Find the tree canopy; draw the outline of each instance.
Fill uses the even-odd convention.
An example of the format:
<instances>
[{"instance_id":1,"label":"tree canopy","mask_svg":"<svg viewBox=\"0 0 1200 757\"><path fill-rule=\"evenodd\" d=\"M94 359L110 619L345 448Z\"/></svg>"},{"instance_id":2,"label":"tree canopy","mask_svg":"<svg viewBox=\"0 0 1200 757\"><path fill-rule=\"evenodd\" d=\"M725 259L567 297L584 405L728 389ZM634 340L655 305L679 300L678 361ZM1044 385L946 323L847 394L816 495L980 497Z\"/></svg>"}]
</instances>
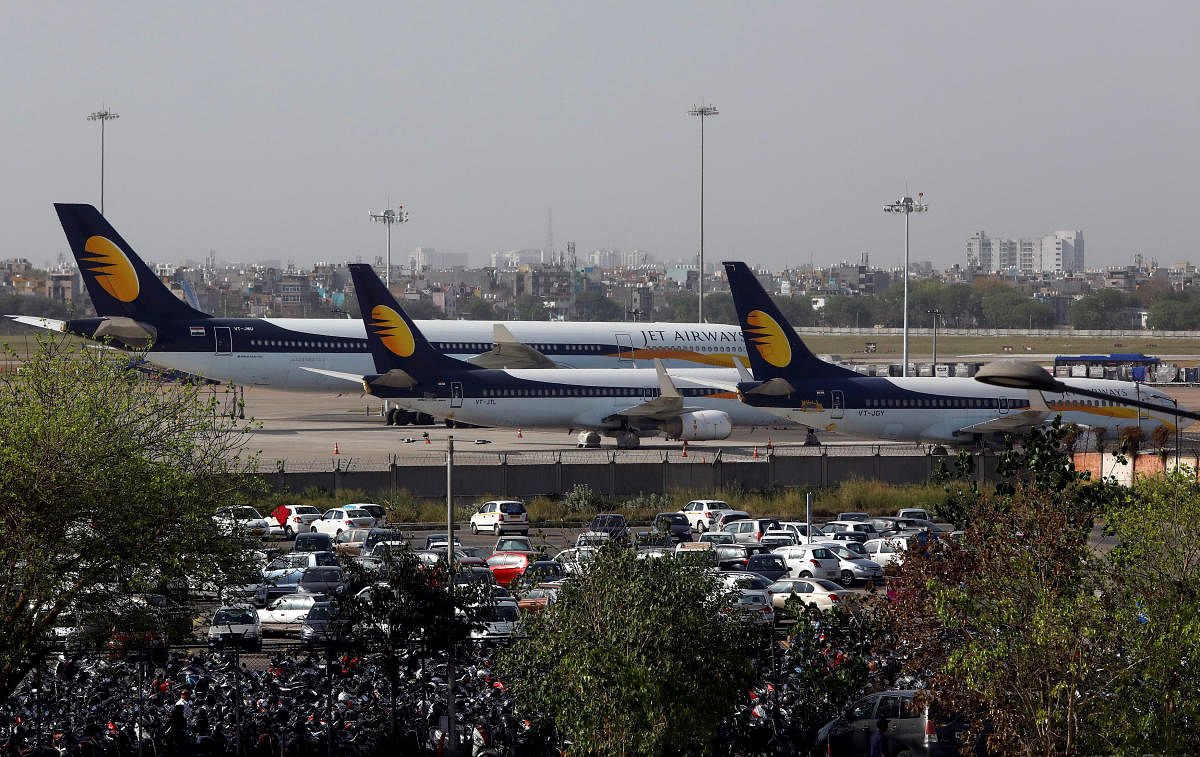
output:
<instances>
[{"instance_id":1,"label":"tree canopy","mask_svg":"<svg viewBox=\"0 0 1200 757\"><path fill-rule=\"evenodd\" d=\"M0 580L0 698L5 697L48 652L55 619L67 612L82 614L138 593L171 591L185 581L241 580L250 569L246 538L218 528L212 516L219 506L246 503L255 460L241 453L243 424L226 417L209 388L161 383L132 367L139 356L71 345L56 335L39 336L37 349L15 373L0 374L0 559L5 568Z\"/></svg>"}]
</instances>

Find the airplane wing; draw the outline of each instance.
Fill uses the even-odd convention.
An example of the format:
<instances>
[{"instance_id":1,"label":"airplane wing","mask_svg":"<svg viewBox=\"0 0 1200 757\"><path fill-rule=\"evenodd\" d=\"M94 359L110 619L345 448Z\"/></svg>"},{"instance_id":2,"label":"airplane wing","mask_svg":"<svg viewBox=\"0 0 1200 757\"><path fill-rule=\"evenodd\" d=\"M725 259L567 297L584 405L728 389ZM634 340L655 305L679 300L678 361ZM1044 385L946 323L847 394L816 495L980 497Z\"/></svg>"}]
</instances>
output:
<instances>
[{"instance_id":1,"label":"airplane wing","mask_svg":"<svg viewBox=\"0 0 1200 757\"><path fill-rule=\"evenodd\" d=\"M65 330L65 321L56 319L30 316L14 315L7 315L7 317L19 323L49 330L61 332Z\"/></svg>"},{"instance_id":2,"label":"airplane wing","mask_svg":"<svg viewBox=\"0 0 1200 757\"><path fill-rule=\"evenodd\" d=\"M397 369L393 369L381 375L371 382L371 386L384 386L394 388L409 388L416 385L416 381L404 371ZM300 366L301 370L362 385L367 377L363 375L342 372L305 366Z\"/></svg>"},{"instance_id":3,"label":"airplane wing","mask_svg":"<svg viewBox=\"0 0 1200 757\"><path fill-rule=\"evenodd\" d=\"M654 361L660 385L660 395L637 405L621 410L606 417L603 421L608 422L623 417L637 417L664 420L679 416L684 411L683 398L665 369L661 359L656 358Z\"/></svg>"},{"instance_id":4,"label":"airplane wing","mask_svg":"<svg viewBox=\"0 0 1200 757\"><path fill-rule=\"evenodd\" d=\"M1007 433L1020 432L1041 424L1051 416L1051 412L1041 392L1034 390L1028 390L1030 409L993 418L986 421L961 428L958 432L973 433Z\"/></svg>"},{"instance_id":5,"label":"airplane wing","mask_svg":"<svg viewBox=\"0 0 1200 757\"><path fill-rule=\"evenodd\" d=\"M516 339L506 327L498 323L493 326L493 348L488 352L469 358L467 362L484 368L509 369L540 369L557 367L555 363L543 354Z\"/></svg>"}]
</instances>

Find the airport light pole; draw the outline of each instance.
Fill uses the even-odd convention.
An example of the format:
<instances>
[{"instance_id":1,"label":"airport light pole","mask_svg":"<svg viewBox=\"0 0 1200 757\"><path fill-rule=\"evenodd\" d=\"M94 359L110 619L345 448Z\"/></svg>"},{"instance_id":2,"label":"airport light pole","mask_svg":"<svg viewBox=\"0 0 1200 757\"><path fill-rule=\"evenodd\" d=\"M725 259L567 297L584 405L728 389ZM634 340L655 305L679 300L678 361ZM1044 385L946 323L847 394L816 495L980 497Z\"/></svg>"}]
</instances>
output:
<instances>
[{"instance_id":1,"label":"airport light pole","mask_svg":"<svg viewBox=\"0 0 1200 757\"><path fill-rule=\"evenodd\" d=\"M379 212L371 212L369 216L372 221L385 224L387 233L386 262L386 270L384 279L386 288L390 289L391 253L391 226L396 223L403 223L408 221L408 213L401 204L396 209L388 208Z\"/></svg>"},{"instance_id":2,"label":"airport light pole","mask_svg":"<svg viewBox=\"0 0 1200 757\"><path fill-rule=\"evenodd\" d=\"M928 212L928 204L923 202L923 193L919 193L917 201L907 195L883 207L885 213L903 213L905 220L904 269L903 274L903 355L902 376L908 376L909 352L908 296L909 262L909 216L913 213Z\"/></svg>"},{"instance_id":3,"label":"airport light pole","mask_svg":"<svg viewBox=\"0 0 1200 757\"><path fill-rule=\"evenodd\" d=\"M926 311L929 314L933 315L933 332L932 355L932 360L934 367L934 375L936 376L937 337L938 319L945 313L941 309L933 308Z\"/></svg>"},{"instance_id":4,"label":"airport light pole","mask_svg":"<svg viewBox=\"0 0 1200 757\"><path fill-rule=\"evenodd\" d=\"M705 118L718 115L719 111L715 105L706 105L694 106L688 111L690 115L699 117L700 121L700 235L698 289L698 322L703 323L704 271L704 124Z\"/></svg>"},{"instance_id":5,"label":"airport light pole","mask_svg":"<svg viewBox=\"0 0 1200 757\"><path fill-rule=\"evenodd\" d=\"M88 115L86 120L93 121L99 121L100 127L100 214L104 214L105 157L105 121L119 119L119 115L103 105L101 110Z\"/></svg>"}]
</instances>

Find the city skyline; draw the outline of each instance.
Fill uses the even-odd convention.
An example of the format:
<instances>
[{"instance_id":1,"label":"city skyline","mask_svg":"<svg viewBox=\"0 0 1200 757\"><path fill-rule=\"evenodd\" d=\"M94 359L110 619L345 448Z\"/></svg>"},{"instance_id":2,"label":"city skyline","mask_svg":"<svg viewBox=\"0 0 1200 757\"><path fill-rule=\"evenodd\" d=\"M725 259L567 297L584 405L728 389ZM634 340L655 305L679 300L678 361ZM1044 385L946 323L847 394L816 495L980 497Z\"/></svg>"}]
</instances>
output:
<instances>
[{"instance_id":1,"label":"city skyline","mask_svg":"<svg viewBox=\"0 0 1200 757\"><path fill-rule=\"evenodd\" d=\"M1021 3L989 8L918 4L872 8L630 4L584 9L537 2L510 8L374 5L349 10L270 3L245 7L82 7L67 15L33 3L12 8L2 39L30 76L9 78L2 90L19 115L0 126L9 153L0 193L9 221L0 256L51 262L66 247L51 202L99 202L99 131L85 116L103 105L122 115L106 130L107 213L150 260L175 263L214 251L224 259L371 261L384 250L384 232L367 213L403 203L412 220L393 231L393 251L429 247L483 264L492 252L544 247L550 209L556 248L643 250L663 262L691 258L699 248L699 132L687 108L708 101L722 110L706 127L706 261L745 259L772 268L858 259L863 251L882 269L901 264L903 229L881 207L906 193L924 192L932 210L912 222L912 259L944 268L963 261L963 241L975 230L1084 230L1089 266L1125 265L1138 253L1166 265L1196 257L1187 187L1200 166L1193 142L1200 118L1189 75L1200 63L1190 37L1200 10L1182 1L1137 6L1106 2L1082 8Z\"/></svg>"}]
</instances>

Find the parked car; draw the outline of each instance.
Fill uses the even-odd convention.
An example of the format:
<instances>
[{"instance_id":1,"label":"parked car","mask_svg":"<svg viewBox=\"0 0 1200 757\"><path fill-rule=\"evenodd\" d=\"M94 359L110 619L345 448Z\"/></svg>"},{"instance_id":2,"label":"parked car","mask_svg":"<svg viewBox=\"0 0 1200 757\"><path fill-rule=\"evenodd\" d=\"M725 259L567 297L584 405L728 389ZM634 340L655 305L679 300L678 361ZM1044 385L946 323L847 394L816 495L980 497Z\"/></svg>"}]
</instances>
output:
<instances>
[{"instance_id":1,"label":"parked car","mask_svg":"<svg viewBox=\"0 0 1200 757\"><path fill-rule=\"evenodd\" d=\"M218 509L213 517L220 532L226 534L242 534L266 539L271 535L270 525L266 519L261 516L255 508L248 506L237 506Z\"/></svg>"},{"instance_id":2,"label":"parked car","mask_svg":"<svg viewBox=\"0 0 1200 757\"><path fill-rule=\"evenodd\" d=\"M951 530L930 521L912 518L891 518L887 519L876 519L872 521L879 533L878 538L885 538L896 536L911 537L923 532L939 536L948 535Z\"/></svg>"},{"instance_id":3,"label":"parked car","mask_svg":"<svg viewBox=\"0 0 1200 757\"><path fill-rule=\"evenodd\" d=\"M863 512L844 512L838 514L836 520L843 521L856 521L860 522L870 520L870 514Z\"/></svg>"},{"instance_id":4,"label":"parked car","mask_svg":"<svg viewBox=\"0 0 1200 757\"><path fill-rule=\"evenodd\" d=\"M757 573L743 571L721 572L718 577L722 585L728 589L766 591L772 582Z\"/></svg>"},{"instance_id":5,"label":"parked car","mask_svg":"<svg viewBox=\"0 0 1200 757\"><path fill-rule=\"evenodd\" d=\"M298 569L275 578L260 587L257 598L257 605L268 606L278 597L292 593L333 595L342 593L346 582L341 567L312 567Z\"/></svg>"},{"instance_id":6,"label":"parked car","mask_svg":"<svg viewBox=\"0 0 1200 757\"><path fill-rule=\"evenodd\" d=\"M725 544L731 544L736 543L734 535L726 532L718 531L710 531L699 535L697 543Z\"/></svg>"},{"instance_id":7,"label":"parked car","mask_svg":"<svg viewBox=\"0 0 1200 757\"><path fill-rule=\"evenodd\" d=\"M342 532L334 538L334 550L337 555L344 558L357 557L362 553L367 537L370 533L370 529L353 529Z\"/></svg>"},{"instance_id":8,"label":"parked car","mask_svg":"<svg viewBox=\"0 0 1200 757\"><path fill-rule=\"evenodd\" d=\"M771 626L775 624L775 612L768 592L760 590L741 590L730 610L752 624Z\"/></svg>"},{"instance_id":9,"label":"parked car","mask_svg":"<svg viewBox=\"0 0 1200 757\"><path fill-rule=\"evenodd\" d=\"M908 539L893 537L884 539L873 539L866 541L863 545L870 559L885 568L894 563L898 564L903 561L904 553L908 547Z\"/></svg>"},{"instance_id":10,"label":"parked car","mask_svg":"<svg viewBox=\"0 0 1200 757\"><path fill-rule=\"evenodd\" d=\"M556 601L558 593L562 587L560 582L543 582L525 592L523 596L517 602L519 611L531 614L535 614L544 610Z\"/></svg>"},{"instance_id":11,"label":"parked car","mask_svg":"<svg viewBox=\"0 0 1200 757\"><path fill-rule=\"evenodd\" d=\"M334 551L334 546L333 537L328 534L311 532L298 534L293 545L292 552L325 551Z\"/></svg>"},{"instance_id":12,"label":"parked car","mask_svg":"<svg viewBox=\"0 0 1200 757\"><path fill-rule=\"evenodd\" d=\"M373 528L368 531L359 554L363 556L371 556L373 551L378 544L383 543L389 543L406 544L406 535L402 531L395 529L385 529Z\"/></svg>"},{"instance_id":13,"label":"parked car","mask_svg":"<svg viewBox=\"0 0 1200 757\"><path fill-rule=\"evenodd\" d=\"M272 519L282 528L284 537L289 540L294 538L296 534L309 532L313 521L321 517L321 513L316 507L305 505L281 505L272 510Z\"/></svg>"},{"instance_id":14,"label":"parked car","mask_svg":"<svg viewBox=\"0 0 1200 757\"><path fill-rule=\"evenodd\" d=\"M718 568L718 559L712 543L701 541L694 542L682 542L677 545L674 552L675 559L684 561L690 565L707 568ZM709 534L701 534L702 537Z\"/></svg>"},{"instance_id":15,"label":"parked car","mask_svg":"<svg viewBox=\"0 0 1200 757\"><path fill-rule=\"evenodd\" d=\"M300 628L300 637L302 644L309 645L323 644L332 638L332 633L330 625L332 619L333 607L331 603L323 601L313 602Z\"/></svg>"},{"instance_id":16,"label":"parked car","mask_svg":"<svg viewBox=\"0 0 1200 757\"><path fill-rule=\"evenodd\" d=\"M480 607L482 627L471 631L470 636L474 639L500 639L509 638L519 634L520 616L517 601L494 599L490 603Z\"/></svg>"},{"instance_id":17,"label":"parked car","mask_svg":"<svg viewBox=\"0 0 1200 757\"><path fill-rule=\"evenodd\" d=\"M716 556L718 568L723 571L740 571L744 570L748 562L749 555L746 546L738 544L721 544L712 546Z\"/></svg>"},{"instance_id":18,"label":"parked car","mask_svg":"<svg viewBox=\"0 0 1200 757\"><path fill-rule=\"evenodd\" d=\"M335 552L289 552L278 557L272 561L263 569L262 574L264 582L271 582L302 569L313 567L340 567L340 562Z\"/></svg>"},{"instance_id":19,"label":"parked car","mask_svg":"<svg viewBox=\"0 0 1200 757\"><path fill-rule=\"evenodd\" d=\"M663 513L655 514L652 524L652 532L656 534L662 533L677 542L692 541L692 529L686 515L679 512Z\"/></svg>"},{"instance_id":20,"label":"parked car","mask_svg":"<svg viewBox=\"0 0 1200 757\"><path fill-rule=\"evenodd\" d=\"M424 549L436 549L440 548L444 550L447 543L447 535L444 533L434 533L426 536ZM457 548L463 546L458 536L454 534L454 547Z\"/></svg>"},{"instance_id":21,"label":"parked car","mask_svg":"<svg viewBox=\"0 0 1200 757\"><path fill-rule=\"evenodd\" d=\"M576 575L586 571L589 565L596 555L596 549L589 547L575 547L561 550L553 559L562 565L567 575Z\"/></svg>"},{"instance_id":22,"label":"parked car","mask_svg":"<svg viewBox=\"0 0 1200 757\"><path fill-rule=\"evenodd\" d=\"M816 545L828 548L839 560L839 576L836 580L844 587L850 587L857 582L882 582L883 578L882 567L877 563L850 549L846 543L829 542Z\"/></svg>"},{"instance_id":23,"label":"parked car","mask_svg":"<svg viewBox=\"0 0 1200 757\"><path fill-rule=\"evenodd\" d=\"M487 565L492 571L498 584L506 587L514 580L521 576L533 560L527 552L496 552L488 558Z\"/></svg>"},{"instance_id":24,"label":"parked car","mask_svg":"<svg viewBox=\"0 0 1200 757\"><path fill-rule=\"evenodd\" d=\"M326 601L324 597L313 594L289 594L275 599L257 613L263 632L282 633L295 632L299 631L314 604L321 601Z\"/></svg>"},{"instance_id":25,"label":"parked car","mask_svg":"<svg viewBox=\"0 0 1200 757\"><path fill-rule=\"evenodd\" d=\"M248 605L221 606L214 615L208 630L208 643L211 648L218 649L235 646L252 651L260 651L262 644L262 627L257 612Z\"/></svg>"},{"instance_id":26,"label":"parked car","mask_svg":"<svg viewBox=\"0 0 1200 757\"><path fill-rule=\"evenodd\" d=\"M749 557L745 569L760 574L772 582L788 575L788 567L782 557L776 554L756 554Z\"/></svg>"},{"instance_id":27,"label":"parked car","mask_svg":"<svg viewBox=\"0 0 1200 757\"><path fill-rule=\"evenodd\" d=\"M314 521L310 527L311 532L324 533L334 537L342 531L357 528L372 528L375 524L374 517L364 509L347 506L338 508L333 508L325 512L322 517Z\"/></svg>"},{"instance_id":28,"label":"parked car","mask_svg":"<svg viewBox=\"0 0 1200 757\"><path fill-rule=\"evenodd\" d=\"M694 500L686 504L679 512L685 515L693 532L701 534L712 529L714 520L720 512L733 509L726 502L719 500Z\"/></svg>"},{"instance_id":29,"label":"parked car","mask_svg":"<svg viewBox=\"0 0 1200 757\"><path fill-rule=\"evenodd\" d=\"M879 534L874 525L868 520L863 521L845 520L836 520L826 523L822 530L826 533L830 533L831 529L834 531L845 531L863 535L863 540L878 538Z\"/></svg>"},{"instance_id":30,"label":"parked car","mask_svg":"<svg viewBox=\"0 0 1200 757\"><path fill-rule=\"evenodd\" d=\"M789 577L796 578L808 578L835 579L840 576L840 565L839 558L827 548L812 544L806 544L780 548L775 553L782 557L788 568Z\"/></svg>"},{"instance_id":31,"label":"parked car","mask_svg":"<svg viewBox=\"0 0 1200 757\"><path fill-rule=\"evenodd\" d=\"M726 525L738 520L749 519L749 513L738 510L729 510L717 513L710 525L710 530L723 530Z\"/></svg>"},{"instance_id":32,"label":"parked car","mask_svg":"<svg viewBox=\"0 0 1200 757\"><path fill-rule=\"evenodd\" d=\"M818 732L814 750L835 757L847 757L865 754L869 751L869 741L879 719L886 719L888 723L886 738L890 754L908 754L914 757L948 757L961 753L963 733L968 726L958 719L944 726L931 720L927 708L917 706L913 700L918 690L906 689L876 692L857 701L840 716L825 724Z\"/></svg>"},{"instance_id":33,"label":"parked car","mask_svg":"<svg viewBox=\"0 0 1200 757\"><path fill-rule=\"evenodd\" d=\"M384 527L387 523L387 515L386 508L381 505L373 503L351 503L346 506L364 510L374 518L374 522L371 527Z\"/></svg>"},{"instance_id":34,"label":"parked car","mask_svg":"<svg viewBox=\"0 0 1200 757\"><path fill-rule=\"evenodd\" d=\"M533 547L531 539L527 536L510 536L498 538L493 548L492 553L501 552L522 552L531 555L535 555L539 552Z\"/></svg>"},{"instance_id":35,"label":"parked car","mask_svg":"<svg viewBox=\"0 0 1200 757\"><path fill-rule=\"evenodd\" d=\"M933 521L926 509L920 508L903 508L898 510L896 516L900 518L907 518L931 521Z\"/></svg>"},{"instance_id":36,"label":"parked car","mask_svg":"<svg viewBox=\"0 0 1200 757\"><path fill-rule=\"evenodd\" d=\"M512 500L498 500L483 503L470 518L470 527L473 534L477 534L481 531L489 531L498 536L505 531L512 531L527 535L529 530L528 514L523 502Z\"/></svg>"},{"instance_id":37,"label":"parked car","mask_svg":"<svg viewBox=\"0 0 1200 757\"><path fill-rule=\"evenodd\" d=\"M807 522L791 521L780 521L779 529L786 531L794 536L797 544L805 543L816 537L822 537L819 527L811 526Z\"/></svg>"},{"instance_id":38,"label":"parked car","mask_svg":"<svg viewBox=\"0 0 1200 757\"><path fill-rule=\"evenodd\" d=\"M825 611L841 605L853 595L830 580L806 578L807 579L782 579L772 584L769 588L774 606L778 609L782 609L792 594L797 596L802 605L810 609Z\"/></svg>"},{"instance_id":39,"label":"parked car","mask_svg":"<svg viewBox=\"0 0 1200 757\"><path fill-rule=\"evenodd\" d=\"M768 531L779 527L779 522L774 519L752 519L746 518L724 523L721 527L721 531L733 534L735 539L739 543L759 543L764 533Z\"/></svg>"},{"instance_id":40,"label":"parked car","mask_svg":"<svg viewBox=\"0 0 1200 757\"><path fill-rule=\"evenodd\" d=\"M783 529L772 529L764 533L758 542L773 549L784 546L791 546L800 543L796 536L791 532Z\"/></svg>"},{"instance_id":41,"label":"parked car","mask_svg":"<svg viewBox=\"0 0 1200 757\"><path fill-rule=\"evenodd\" d=\"M559 562L552 560L536 560L527 565L521 577L521 582L526 585L546 582L563 578L567 575L564 566Z\"/></svg>"},{"instance_id":42,"label":"parked car","mask_svg":"<svg viewBox=\"0 0 1200 757\"><path fill-rule=\"evenodd\" d=\"M627 540L629 535L628 525L624 515L615 513L599 513L593 519L587 529L587 533L604 535L608 539L620 541Z\"/></svg>"}]
</instances>

